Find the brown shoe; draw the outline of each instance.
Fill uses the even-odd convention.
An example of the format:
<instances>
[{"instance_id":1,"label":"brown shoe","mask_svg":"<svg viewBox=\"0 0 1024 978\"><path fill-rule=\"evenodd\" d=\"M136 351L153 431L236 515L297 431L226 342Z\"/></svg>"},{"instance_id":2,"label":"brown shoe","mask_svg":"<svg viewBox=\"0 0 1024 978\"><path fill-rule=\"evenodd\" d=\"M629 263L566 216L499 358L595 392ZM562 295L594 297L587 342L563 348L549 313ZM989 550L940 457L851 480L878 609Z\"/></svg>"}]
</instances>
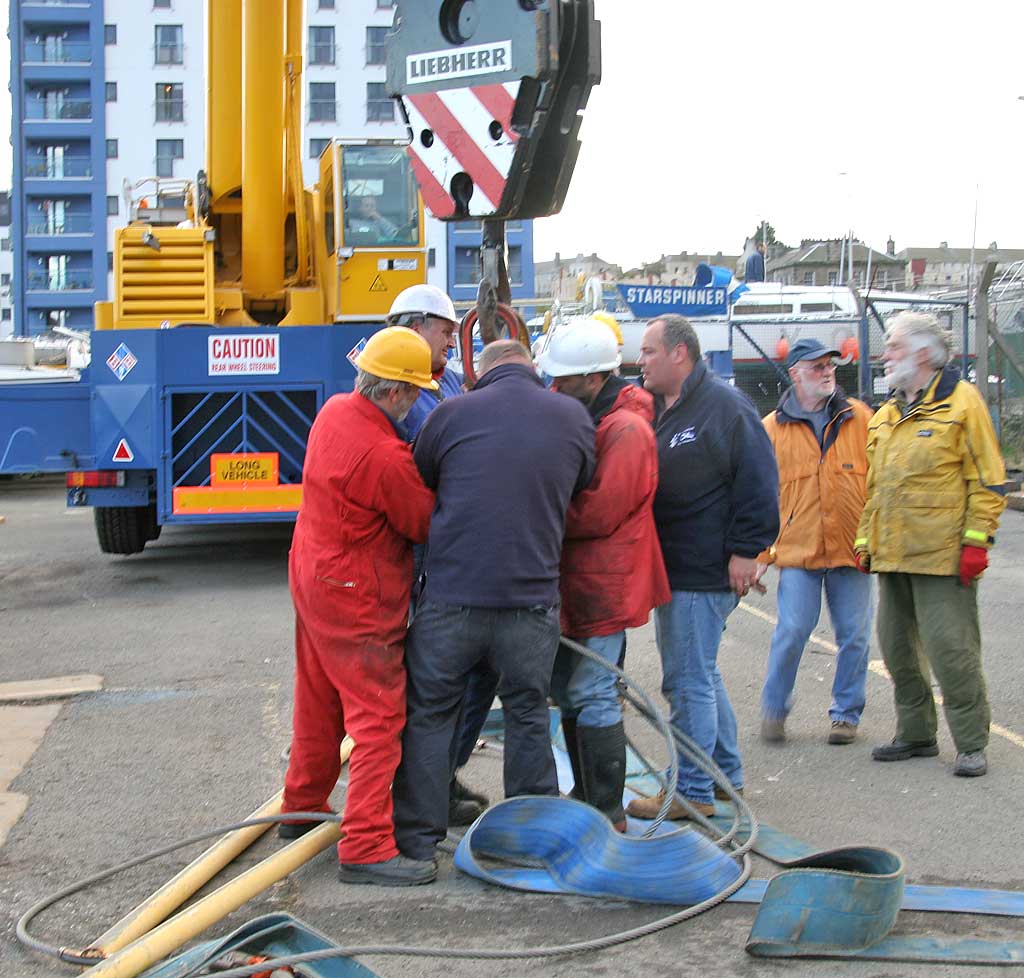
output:
<instances>
[{"instance_id":1,"label":"brown shoe","mask_svg":"<svg viewBox=\"0 0 1024 978\"><path fill-rule=\"evenodd\" d=\"M857 734L857 725L843 721L832 721L830 730L827 739L827 743L834 745L844 745L852 743L855 739Z\"/></svg>"},{"instance_id":2,"label":"brown shoe","mask_svg":"<svg viewBox=\"0 0 1024 978\"><path fill-rule=\"evenodd\" d=\"M652 820L656 818L664 800L664 791L650 798L639 798L631 801L626 810L627 814L640 819ZM671 820L685 820L693 817L678 798L674 798L670 807L667 818ZM692 806L695 811L706 817L712 817L715 812L714 804L705 803L693 800L687 798L687 803Z\"/></svg>"},{"instance_id":3,"label":"brown shoe","mask_svg":"<svg viewBox=\"0 0 1024 978\"><path fill-rule=\"evenodd\" d=\"M723 801L730 801L731 797L723 788L716 784L714 787L714 798ZM735 793L742 797L744 796L744 790L741 786L740 788L734 788Z\"/></svg>"},{"instance_id":4,"label":"brown shoe","mask_svg":"<svg viewBox=\"0 0 1024 978\"><path fill-rule=\"evenodd\" d=\"M771 743L781 743L786 740L785 727L785 717L772 717L767 715L762 717L761 726L761 738L764 742Z\"/></svg>"}]
</instances>

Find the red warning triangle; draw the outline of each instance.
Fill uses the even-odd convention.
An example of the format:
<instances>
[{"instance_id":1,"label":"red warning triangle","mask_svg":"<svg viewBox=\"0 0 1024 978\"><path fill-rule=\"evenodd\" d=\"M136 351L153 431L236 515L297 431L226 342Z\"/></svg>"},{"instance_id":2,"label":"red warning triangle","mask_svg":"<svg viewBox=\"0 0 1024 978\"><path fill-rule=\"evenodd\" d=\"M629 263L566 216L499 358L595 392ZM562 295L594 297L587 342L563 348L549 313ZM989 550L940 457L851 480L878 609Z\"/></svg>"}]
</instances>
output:
<instances>
[{"instance_id":1,"label":"red warning triangle","mask_svg":"<svg viewBox=\"0 0 1024 978\"><path fill-rule=\"evenodd\" d=\"M129 446L125 438L121 438L112 457L112 461L119 462L130 462L134 460L134 455Z\"/></svg>"}]
</instances>

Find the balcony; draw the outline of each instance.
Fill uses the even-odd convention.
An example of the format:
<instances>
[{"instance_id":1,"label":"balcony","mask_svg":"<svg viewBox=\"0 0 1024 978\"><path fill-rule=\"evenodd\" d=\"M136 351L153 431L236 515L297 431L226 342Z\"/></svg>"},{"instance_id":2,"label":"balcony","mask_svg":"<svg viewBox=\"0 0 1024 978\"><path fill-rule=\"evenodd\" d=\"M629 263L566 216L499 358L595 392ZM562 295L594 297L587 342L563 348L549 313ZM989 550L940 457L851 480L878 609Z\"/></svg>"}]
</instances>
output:
<instances>
[{"instance_id":1,"label":"balcony","mask_svg":"<svg viewBox=\"0 0 1024 978\"><path fill-rule=\"evenodd\" d=\"M92 176L91 158L87 156L65 156L61 159L31 159L25 163L24 172L26 178L50 179L87 178Z\"/></svg>"},{"instance_id":2,"label":"balcony","mask_svg":"<svg viewBox=\"0 0 1024 978\"><path fill-rule=\"evenodd\" d=\"M91 290L93 286L93 280L92 271L88 269L75 269L61 272L37 271L28 271L27 276L27 290L32 291L44 291L61 292Z\"/></svg>"},{"instance_id":3,"label":"balcony","mask_svg":"<svg viewBox=\"0 0 1024 978\"><path fill-rule=\"evenodd\" d=\"M336 101L333 99L315 99L311 98L308 103L309 119L310 122L336 122Z\"/></svg>"},{"instance_id":4,"label":"balcony","mask_svg":"<svg viewBox=\"0 0 1024 978\"><path fill-rule=\"evenodd\" d=\"M32 63L55 64L89 64L92 60L92 48L88 42L71 42L63 40L59 43L51 42L25 42L23 49L23 57L25 62Z\"/></svg>"},{"instance_id":5,"label":"balcony","mask_svg":"<svg viewBox=\"0 0 1024 978\"><path fill-rule=\"evenodd\" d=\"M155 102L155 122L184 122L184 101L181 99L162 99Z\"/></svg>"},{"instance_id":6,"label":"balcony","mask_svg":"<svg viewBox=\"0 0 1024 978\"><path fill-rule=\"evenodd\" d=\"M92 108L91 99L66 99L62 101L34 99L27 101L25 115L26 121L81 121L90 120L92 115Z\"/></svg>"},{"instance_id":7,"label":"balcony","mask_svg":"<svg viewBox=\"0 0 1024 978\"><path fill-rule=\"evenodd\" d=\"M179 44L161 44L155 46L155 64L159 66L178 65L183 65L183 46Z\"/></svg>"},{"instance_id":8,"label":"balcony","mask_svg":"<svg viewBox=\"0 0 1024 978\"><path fill-rule=\"evenodd\" d=\"M25 234L34 235L55 236L73 234L90 234L93 230L91 215L87 214L69 214L58 220L38 219L27 222Z\"/></svg>"}]
</instances>

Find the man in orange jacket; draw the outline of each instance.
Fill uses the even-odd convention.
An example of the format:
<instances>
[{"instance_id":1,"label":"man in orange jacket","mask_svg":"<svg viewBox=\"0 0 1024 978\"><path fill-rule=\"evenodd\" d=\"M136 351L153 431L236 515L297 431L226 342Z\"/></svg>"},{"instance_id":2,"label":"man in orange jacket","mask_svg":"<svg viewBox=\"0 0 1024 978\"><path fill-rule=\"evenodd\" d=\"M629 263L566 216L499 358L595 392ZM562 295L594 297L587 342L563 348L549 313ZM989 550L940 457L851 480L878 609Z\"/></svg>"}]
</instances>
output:
<instances>
[{"instance_id":1,"label":"man in orange jacket","mask_svg":"<svg viewBox=\"0 0 1024 978\"><path fill-rule=\"evenodd\" d=\"M413 860L399 854L394 838L391 784L400 759L406 684L403 656L413 568L412 542L425 542L435 495L424 485L398 426L423 389L436 390L428 342L406 327L389 327L373 335L355 362L358 369L354 393L332 396L315 419L308 442L303 473L303 498L294 533L289 562L289 581L296 612L296 674L292 745L284 792L282 812L329 811L328 800L340 773L339 743L347 732L355 742L349 764L343 837L338 846L342 882L408 886L433 881L437 865L431 860ZM294 839L317 823L284 823L278 834Z\"/></svg>"},{"instance_id":2,"label":"man in orange jacket","mask_svg":"<svg viewBox=\"0 0 1024 978\"><path fill-rule=\"evenodd\" d=\"M560 582L562 633L616 664L625 639L625 628L645 625L653 608L671 599L652 510L658 479L658 454L653 432L654 402L651 394L613 375L621 360L616 339L605 323L594 319L557 328L537 358L540 369L553 378L552 389L582 402L596 424L597 467L589 487L577 495L568 510ZM576 783L572 794L604 812L619 831L624 831L625 735L613 672L561 645L553 669L551 692L561 710L563 731Z\"/></svg>"},{"instance_id":3,"label":"man in orange jacket","mask_svg":"<svg viewBox=\"0 0 1024 978\"><path fill-rule=\"evenodd\" d=\"M871 581L858 571L853 546L865 498L867 428L872 411L860 401L846 397L836 384L834 359L840 353L809 337L794 343L786 360L793 385L763 422L776 452L780 483L780 532L766 559L780 566L777 602L779 620L772 637L766 680L762 694L762 739L773 743L785 740L785 721L791 709L797 671L806 643L819 619L824 588L839 650L836 660L827 742L846 745L854 741L864 704L871 618Z\"/></svg>"}]
</instances>

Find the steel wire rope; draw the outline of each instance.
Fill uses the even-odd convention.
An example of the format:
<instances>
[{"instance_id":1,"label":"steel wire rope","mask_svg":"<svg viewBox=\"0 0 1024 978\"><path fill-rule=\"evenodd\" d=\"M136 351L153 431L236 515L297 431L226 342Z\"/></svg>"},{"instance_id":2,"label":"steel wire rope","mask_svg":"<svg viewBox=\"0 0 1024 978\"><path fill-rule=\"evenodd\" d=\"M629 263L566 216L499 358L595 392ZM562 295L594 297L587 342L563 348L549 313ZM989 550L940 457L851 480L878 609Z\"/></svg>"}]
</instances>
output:
<instances>
[{"instance_id":1,"label":"steel wire rope","mask_svg":"<svg viewBox=\"0 0 1024 978\"><path fill-rule=\"evenodd\" d=\"M429 948L398 945L374 945L334 948L283 957L218 973L223 978L239 978L291 965L343 956L403 956L504 959L524 959L560 956L602 950L645 937L694 917L725 901L750 878L751 866L748 851L756 834L756 825L747 805L732 791L734 808L739 802L752 820L752 833L746 844L736 847L730 856L741 859L741 870L737 879L707 900L635 928L582 942L531 949L477 949ZM297 821L341 822L342 817L335 813L313 812L293 812L241 821L196 834L138 856L65 887L37 901L16 923L16 936L23 946L73 965L94 966L104 959L75 954L65 946L52 945L31 935L27 929L34 919L51 906L85 889L118 874L188 846L247 827ZM673 800L678 774L678 750L731 788L717 765L684 734L672 726L643 689L618 668L587 647L563 636L560 641L574 651L604 666L639 695L628 694L627 698L637 709L640 716L656 727L665 738L670 758L667 777L657 774L659 782L665 786L665 798L657 815L641 838L650 838L665 819ZM693 812L704 827L719 836L718 845L731 838L708 820ZM739 820L738 813L734 818L734 829Z\"/></svg>"}]
</instances>

